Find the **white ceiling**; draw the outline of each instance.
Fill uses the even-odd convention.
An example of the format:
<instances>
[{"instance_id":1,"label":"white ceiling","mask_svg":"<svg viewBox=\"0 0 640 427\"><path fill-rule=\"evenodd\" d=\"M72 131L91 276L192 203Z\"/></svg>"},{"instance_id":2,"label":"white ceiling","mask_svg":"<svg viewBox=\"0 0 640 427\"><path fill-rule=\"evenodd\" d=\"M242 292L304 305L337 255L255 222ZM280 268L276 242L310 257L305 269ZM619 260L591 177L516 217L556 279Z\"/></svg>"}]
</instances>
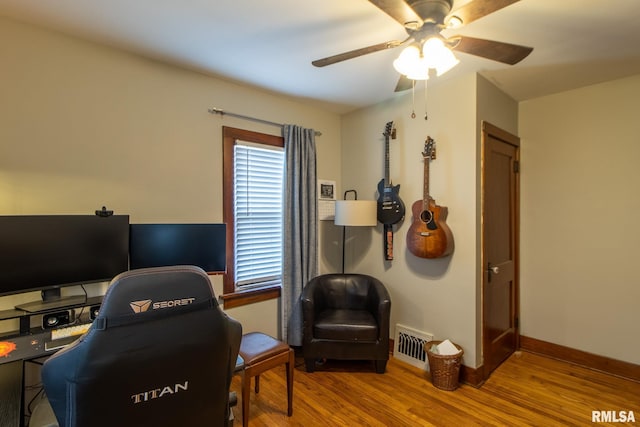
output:
<instances>
[{"instance_id":1,"label":"white ceiling","mask_svg":"<svg viewBox=\"0 0 640 427\"><path fill-rule=\"evenodd\" d=\"M379 52L322 68L313 67L310 61L350 50L391 40L402 40L407 36L403 27L367 0L47 0L0 0L0 14L16 20L34 24L224 78L311 101L340 114L393 97L398 75L391 65L401 48ZM429 85L472 71L479 72L518 101L640 73L640 0L523 0L460 28L455 33L534 47L532 54L517 65L511 66L457 52L461 63L445 75L429 80ZM454 10L469 0L454 0Z\"/></svg>"}]
</instances>

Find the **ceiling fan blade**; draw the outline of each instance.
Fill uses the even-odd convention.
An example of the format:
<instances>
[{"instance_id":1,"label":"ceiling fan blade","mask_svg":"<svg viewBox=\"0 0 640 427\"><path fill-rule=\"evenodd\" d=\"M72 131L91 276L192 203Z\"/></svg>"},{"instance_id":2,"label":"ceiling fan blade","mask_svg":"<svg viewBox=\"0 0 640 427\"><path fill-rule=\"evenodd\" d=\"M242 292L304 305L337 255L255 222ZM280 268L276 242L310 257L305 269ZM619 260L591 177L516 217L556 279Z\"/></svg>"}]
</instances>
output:
<instances>
[{"instance_id":1,"label":"ceiling fan blade","mask_svg":"<svg viewBox=\"0 0 640 427\"><path fill-rule=\"evenodd\" d=\"M395 91L396 92L400 92L408 90L412 88L413 86L414 81L410 79L404 75L400 75L400 77L396 86Z\"/></svg>"},{"instance_id":2,"label":"ceiling fan blade","mask_svg":"<svg viewBox=\"0 0 640 427\"><path fill-rule=\"evenodd\" d=\"M422 23L422 19L414 11L404 0L368 0L373 4L398 22L403 25L408 22L418 22Z\"/></svg>"},{"instance_id":3,"label":"ceiling fan blade","mask_svg":"<svg viewBox=\"0 0 640 427\"><path fill-rule=\"evenodd\" d=\"M396 47L402 44L403 41L394 40L350 51L313 61L312 64L317 67L322 67L357 57L376 52Z\"/></svg>"},{"instance_id":4,"label":"ceiling fan blade","mask_svg":"<svg viewBox=\"0 0 640 427\"><path fill-rule=\"evenodd\" d=\"M450 40L460 39L458 43L451 48L454 50L482 57L507 64L512 65L516 64L526 57L532 52L533 48L529 47L501 42L494 41L463 36L456 36L449 39Z\"/></svg>"},{"instance_id":5,"label":"ceiling fan blade","mask_svg":"<svg viewBox=\"0 0 640 427\"><path fill-rule=\"evenodd\" d=\"M463 26L503 8L519 1L520 0L472 0L454 11L449 15L448 19L453 16L455 16L461 19Z\"/></svg>"}]
</instances>

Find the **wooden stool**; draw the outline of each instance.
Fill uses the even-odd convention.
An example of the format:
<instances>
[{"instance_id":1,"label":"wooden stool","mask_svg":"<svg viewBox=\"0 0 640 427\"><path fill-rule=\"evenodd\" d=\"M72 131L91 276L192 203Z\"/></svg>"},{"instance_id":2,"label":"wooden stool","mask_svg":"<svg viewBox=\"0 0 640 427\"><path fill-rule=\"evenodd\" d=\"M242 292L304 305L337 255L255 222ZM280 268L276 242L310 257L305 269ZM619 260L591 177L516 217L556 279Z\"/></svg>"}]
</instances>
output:
<instances>
[{"instance_id":1,"label":"wooden stool","mask_svg":"<svg viewBox=\"0 0 640 427\"><path fill-rule=\"evenodd\" d=\"M243 335L241 342L239 354L244 360L244 366L241 391L242 395L242 417L243 427L247 427L249 418L249 404L250 396L251 378L255 376L255 392L259 393L259 378L260 374L281 364L286 364L287 390L287 396L288 406L287 415L291 417L293 410L292 406L294 363L295 363L294 352L287 344L265 334L257 332L254 332Z\"/></svg>"}]
</instances>

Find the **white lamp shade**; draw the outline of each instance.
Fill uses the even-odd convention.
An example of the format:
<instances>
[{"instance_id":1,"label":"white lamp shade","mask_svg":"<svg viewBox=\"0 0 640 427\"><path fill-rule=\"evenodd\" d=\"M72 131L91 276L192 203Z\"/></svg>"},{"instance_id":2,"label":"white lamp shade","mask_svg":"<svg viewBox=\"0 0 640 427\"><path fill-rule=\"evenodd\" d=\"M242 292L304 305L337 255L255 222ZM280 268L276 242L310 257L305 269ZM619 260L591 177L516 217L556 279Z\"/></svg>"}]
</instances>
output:
<instances>
[{"instance_id":1,"label":"white lamp shade","mask_svg":"<svg viewBox=\"0 0 640 427\"><path fill-rule=\"evenodd\" d=\"M335 207L335 218L334 222L336 225L347 226L375 226L377 223L377 202L373 200L337 200Z\"/></svg>"}]
</instances>

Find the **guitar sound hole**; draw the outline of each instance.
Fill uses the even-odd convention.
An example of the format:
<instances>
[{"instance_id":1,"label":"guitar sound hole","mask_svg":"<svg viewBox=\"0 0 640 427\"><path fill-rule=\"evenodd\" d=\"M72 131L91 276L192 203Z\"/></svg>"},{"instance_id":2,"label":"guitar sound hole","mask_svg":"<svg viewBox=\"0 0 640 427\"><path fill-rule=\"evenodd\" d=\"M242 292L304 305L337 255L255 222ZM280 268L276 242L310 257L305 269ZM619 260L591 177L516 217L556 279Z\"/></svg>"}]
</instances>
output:
<instances>
[{"instance_id":1,"label":"guitar sound hole","mask_svg":"<svg viewBox=\"0 0 640 427\"><path fill-rule=\"evenodd\" d=\"M433 215L431 211L425 210L421 213L420 217L423 222L428 224L429 223L432 221L433 217Z\"/></svg>"}]
</instances>

